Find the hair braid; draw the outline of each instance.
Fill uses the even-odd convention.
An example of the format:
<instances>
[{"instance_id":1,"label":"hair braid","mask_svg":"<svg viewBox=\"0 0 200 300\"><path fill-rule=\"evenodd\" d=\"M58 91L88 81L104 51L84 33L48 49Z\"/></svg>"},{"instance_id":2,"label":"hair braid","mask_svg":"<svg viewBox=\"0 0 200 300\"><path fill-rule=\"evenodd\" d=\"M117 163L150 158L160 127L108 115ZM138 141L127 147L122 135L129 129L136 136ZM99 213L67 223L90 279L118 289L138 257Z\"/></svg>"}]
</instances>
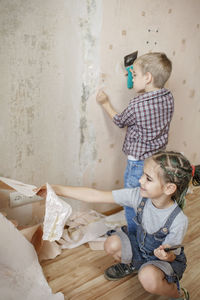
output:
<instances>
[{"instance_id":1,"label":"hair braid","mask_svg":"<svg viewBox=\"0 0 200 300\"><path fill-rule=\"evenodd\" d=\"M189 184L192 177L192 172L193 168L188 160L185 156L178 152L169 151L163 152L160 152L153 156L153 160L157 163L159 164L163 171L164 175L164 179L166 183L170 182L175 184L177 188L175 192L172 197L173 200L177 200L176 201L182 210L185 205L185 195L186 195ZM195 174L196 174L193 178L193 184L196 185L200 185L200 165L199 167L199 171L196 170Z\"/></svg>"}]
</instances>

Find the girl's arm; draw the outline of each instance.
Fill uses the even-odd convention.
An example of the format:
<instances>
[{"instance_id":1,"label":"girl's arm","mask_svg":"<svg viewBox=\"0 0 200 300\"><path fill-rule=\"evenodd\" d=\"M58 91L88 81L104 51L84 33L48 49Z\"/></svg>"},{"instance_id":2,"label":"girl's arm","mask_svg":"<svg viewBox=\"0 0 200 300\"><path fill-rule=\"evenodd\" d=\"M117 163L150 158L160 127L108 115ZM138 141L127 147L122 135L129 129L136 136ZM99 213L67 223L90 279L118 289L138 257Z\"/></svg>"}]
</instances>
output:
<instances>
[{"instance_id":1,"label":"girl's arm","mask_svg":"<svg viewBox=\"0 0 200 300\"><path fill-rule=\"evenodd\" d=\"M77 200L79 200L91 203L115 203L113 196L111 191L102 191L90 188L84 187L75 187L69 186L55 185L51 185L51 186L57 195L60 196L70 198ZM46 196L46 185L44 185L39 188L36 191L39 196L44 197Z\"/></svg>"},{"instance_id":2,"label":"girl's arm","mask_svg":"<svg viewBox=\"0 0 200 300\"><path fill-rule=\"evenodd\" d=\"M166 252L162 249L170 247L169 245L173 246L182 244L182 242L186 233L188 225L188 219L182 212L177 215L170 228L170 230L165 239L160 247L154 250L154 252L155 256L162 260L168 261L171 262L177 257L175 256L180 254L180 247L179 249L168 252Z\"/></svg>"},{"instance_id":3,"label":"girl's arm","mask_svg":"<svg viewBox=\"0 0 200 300\"><path fill-rule=\"evenodd\" d=\"M169 248L171 246L168 244L164 244L166 245L162 245L158 248L154 250L154 255L161 260L167 261L169 262L173 262L176 258L176 256L174 252L172 251L167 252L163 249L165 248Z\"/></svg>"}]
</instances>

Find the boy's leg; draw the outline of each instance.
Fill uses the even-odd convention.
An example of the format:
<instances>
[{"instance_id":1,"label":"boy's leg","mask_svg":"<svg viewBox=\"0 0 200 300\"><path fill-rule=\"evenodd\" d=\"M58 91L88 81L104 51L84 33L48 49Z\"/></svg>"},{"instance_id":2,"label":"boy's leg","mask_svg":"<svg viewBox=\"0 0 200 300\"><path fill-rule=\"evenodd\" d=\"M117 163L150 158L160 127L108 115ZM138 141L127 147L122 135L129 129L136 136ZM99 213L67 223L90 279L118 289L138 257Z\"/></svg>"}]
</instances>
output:
<instances>
[{"instance_id":1,"label":"boy's leg","mask_svg":"<svg viewBox=\"0 0 200 300\"><path fill-rule=\"evenodd\" d=\"M143 173L143 171L144 161L142 160L135 161L129 160L127 160L127 165L124 176L124 187L127 188L134 188L140 186L139 181ZM127 220L128 232L136 232L136 225L133 219L135 217L135 213L134 209L126 206L124 207L126 219Z\"/></svg>"}]
</instances>

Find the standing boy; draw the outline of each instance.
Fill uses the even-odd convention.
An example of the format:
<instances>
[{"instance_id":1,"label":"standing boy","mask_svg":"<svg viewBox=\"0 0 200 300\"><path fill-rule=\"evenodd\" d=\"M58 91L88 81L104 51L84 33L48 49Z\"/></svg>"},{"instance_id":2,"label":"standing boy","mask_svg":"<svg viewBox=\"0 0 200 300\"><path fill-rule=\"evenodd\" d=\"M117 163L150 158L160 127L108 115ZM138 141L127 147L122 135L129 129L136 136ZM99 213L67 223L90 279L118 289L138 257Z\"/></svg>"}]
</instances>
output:
<instances>
[{"instance_id":1,"label":"standing boy","mask_svg":"<svg viewBox=\"0 0 200 300\"><path fill-rule=\"evenodd\" d=\"M169 129L174 109L174 100L171 92L163 87L170 76L172 68L172 63L164 53L155 52L145 54L137 58L134 62L132 74L133 76L134 89L139 95L131 100L127 108L119 115L112 106L107 95L103 91L99 91L97 95L97 101L112 119L115 124L121 128L127 127L127 130L122 150L127 156L127 165L124 176L124 188L131 188L139 186L139 180L143 173L144 159L149 157L167 146ZM121 263L108 267L107 274L111 273L111 279L117 280L134 272L132 265L127 265ZM136 226L133 220L135 213L131 207L124 206L128 228L128 232L136 231Z\"/></svg>"}]
</instances>

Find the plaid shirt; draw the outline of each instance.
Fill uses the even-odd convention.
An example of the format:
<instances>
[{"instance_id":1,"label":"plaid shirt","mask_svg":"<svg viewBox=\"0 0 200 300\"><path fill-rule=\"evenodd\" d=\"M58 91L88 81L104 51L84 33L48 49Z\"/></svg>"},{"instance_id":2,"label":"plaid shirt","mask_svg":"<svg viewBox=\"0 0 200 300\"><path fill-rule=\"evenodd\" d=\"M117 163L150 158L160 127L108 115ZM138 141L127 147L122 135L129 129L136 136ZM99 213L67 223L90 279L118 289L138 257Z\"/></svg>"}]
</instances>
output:
<instances>
[{"instance_id":1,"label":"plaid shirt","mask_svg":"<svg viewBox=\"0 0 200 300\"><path fill-rule=\"evenodd\" d=\"M154 154L167 146L169 129L174 109L174 100L172 95L170 91L164 88L158 90L150 92L145 93L138 96L131 100L127 108L120 114L115 115L113 119L114 123L121 128L127 126L127 130L122 150L127 155L131 155L137 159L142 160Z\"/></svg>"}]
</instances>

